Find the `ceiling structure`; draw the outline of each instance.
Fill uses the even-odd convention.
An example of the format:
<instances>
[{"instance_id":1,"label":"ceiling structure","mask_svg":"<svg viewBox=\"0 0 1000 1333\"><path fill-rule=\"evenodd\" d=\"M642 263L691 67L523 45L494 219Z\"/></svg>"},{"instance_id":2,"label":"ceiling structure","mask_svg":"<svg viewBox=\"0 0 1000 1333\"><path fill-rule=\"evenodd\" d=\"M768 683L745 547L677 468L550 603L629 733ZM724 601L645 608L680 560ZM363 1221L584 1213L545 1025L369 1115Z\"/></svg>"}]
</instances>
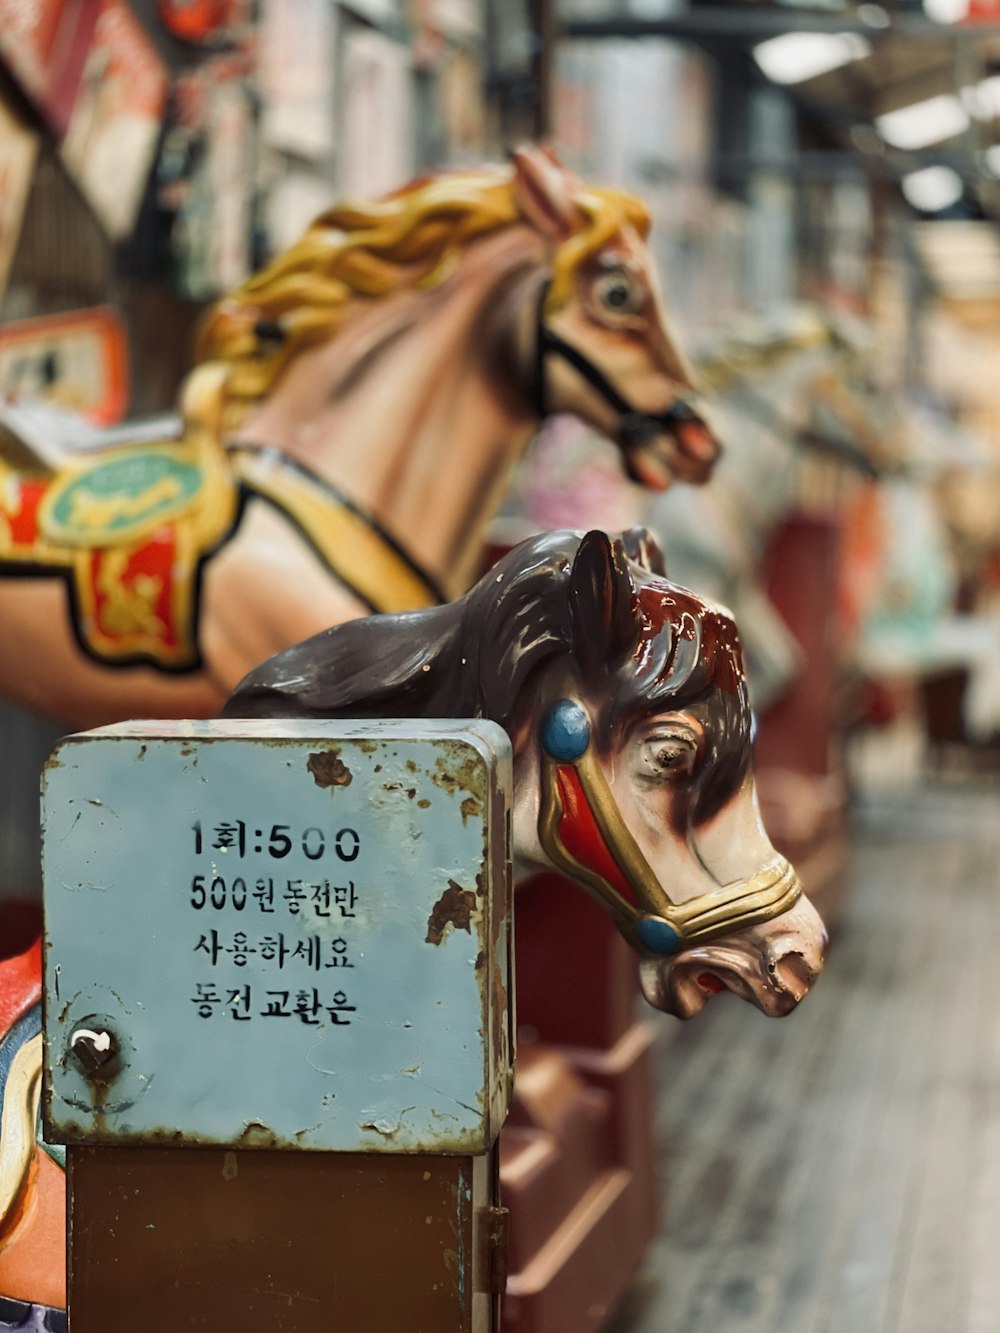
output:
<instances>
[{"instance_id":1,"label":"ceiling structure","mask_svg":"<svg viewBox=\"0 0 1000 1333\"><path fill-rule=\"evenodd\" d=\"M603 3L599 0L573 0L559 7L562 35L579 38L660 36L695 42L722 60L752 60L761 76L782 87L818 132L829 169L861 160L871 177L898 184L919 215L938 220L919 229L918 252L931 279L948 295L967 299L983 283L993 297L1000 286L1000 22L981 22L979 10L997 0L925 0L928 9L826 0L813 5L752 0L723 5L693 0L686 7L658 0Z\"/></svg>"}]
</instances>

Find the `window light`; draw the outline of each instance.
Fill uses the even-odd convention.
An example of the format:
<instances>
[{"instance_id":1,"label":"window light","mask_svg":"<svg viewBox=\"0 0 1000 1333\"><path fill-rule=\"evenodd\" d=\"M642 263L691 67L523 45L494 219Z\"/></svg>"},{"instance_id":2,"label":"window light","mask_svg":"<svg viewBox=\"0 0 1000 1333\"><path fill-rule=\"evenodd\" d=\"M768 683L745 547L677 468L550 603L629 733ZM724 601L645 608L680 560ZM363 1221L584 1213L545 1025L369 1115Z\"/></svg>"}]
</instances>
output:
<instances>
[{"instance_id":1,"label":"window light","mask_svg":"<svg viewBox=\"0 0 1000 1333\"><path fill-rule=\"evenodd\" d=\"M926 14L932 21L942 24L952 24L961 22L968 15L969 5L969 0L923 0L923 7Z\"/></svg>"},{"instance_id":2,"label":"window light","mask_svg":"<svg viewBox=\"0 0 1000 1333\"><path fill-rule=\"evenodd\" d=\"M774 82L784 84L798 83L831 71L870 54L871 45L864 37L849 33L829 34L805 32L790 32L755 45L753 51L754 57L762 71Z\"/></svg>"},{"instance_id":3,"label":"window light","mask_svg":"<svg viewBox=\"0 0 1000 1333\"><path fill-rule=\"evenodd\" d=\"M959 174L948 166L932 166L908 174L902 178L901 184L904 195L915 208L925 212L937 212L957 202L963 192L963 181Z\"/></svg>"},{"instance_id":4,"label":"window light","mask_svg":"<svg viewBox=\"0 0 1000 1333\"><path fill-rule=\"evenodd\" d=\"M1000 76L992 76L962 90L961 96L963 103L970 114L978 119L991 119L1000 115Z\"/></svg>"},{"instance_id":5,"label":"window light","mask_svg":"<svg viewBox=\"0 0 1000 1333\"><path fill-rule=\"evenodd\" d=\"M969 115L959 98L950 94L943 94L876 117L875 125L884 140L895 147L906 150L916 150L962 133L969 125Z\"/></svg>"}]
</instances>

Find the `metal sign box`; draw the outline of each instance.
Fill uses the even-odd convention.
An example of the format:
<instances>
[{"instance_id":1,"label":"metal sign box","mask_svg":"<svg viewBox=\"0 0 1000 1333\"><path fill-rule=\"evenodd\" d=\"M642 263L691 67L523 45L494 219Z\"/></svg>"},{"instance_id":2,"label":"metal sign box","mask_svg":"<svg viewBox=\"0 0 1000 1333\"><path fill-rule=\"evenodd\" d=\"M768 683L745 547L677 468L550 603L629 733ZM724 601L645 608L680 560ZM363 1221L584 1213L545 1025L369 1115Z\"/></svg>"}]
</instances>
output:
<instances>
[{"instance_id":1,"label":"metal sign box","mask_svg":"<svg viewBox=\"0 0 1000 1333\"><path fill-rule=\"evenodd\" d=\"M511 748L503 729L487 721L295 721L132 722L71 736L58 745L43 776L46 1050L43 1108L46 1137L65 1144L203 1145L361 1152L480 1153L493 1143L508 1107L512 1077L510 804Z\"/></svg>"}]
</instances>

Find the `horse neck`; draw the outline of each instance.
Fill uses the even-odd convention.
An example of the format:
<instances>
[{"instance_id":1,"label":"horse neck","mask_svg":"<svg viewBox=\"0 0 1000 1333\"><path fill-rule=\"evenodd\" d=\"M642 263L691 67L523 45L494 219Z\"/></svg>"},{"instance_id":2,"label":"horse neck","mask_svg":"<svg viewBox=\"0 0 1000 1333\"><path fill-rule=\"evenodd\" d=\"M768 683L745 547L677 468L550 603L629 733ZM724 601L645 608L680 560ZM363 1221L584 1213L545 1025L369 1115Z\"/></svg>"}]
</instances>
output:
<instances>
[{"instance_id":1,"label":"horse neck","mask_svg":"<svg viewBox=\"0 0 1000 1333\"><path fill-rule=\"evenodd\" d=\"M517 345L525 301L538 282L542 258L534 232L518 226L474 244L445 283L429 293L402 292L349 321L335 338L298 358L239 432L240 439L270 444L318 472L371 514L452 596L463 590L476 572L484 524L496 509L511 468L538 425L526 395L500 366L504 352Z\"/></svg>"},{"instance_id":2,"label":"horse neck","mask_svg":"<svg viewBox=\"0 0 1000 1333\"><path fill-rule=\"evenodd\" d=\"M755 403L742 401L740 385L732 392L720 415L726 416L726 406L732 411L731 448L723 460L719 478L733 493L734 508L742 517L742 523L762 538L771 532L790 506L797 481L798 448L793 436L807 424L811 400L810 390L826 358L825 352L812 349L787 355L766 375L758 375L749 386L755 398L775 417L755 419Z\"/></svg>"}]
</instances>

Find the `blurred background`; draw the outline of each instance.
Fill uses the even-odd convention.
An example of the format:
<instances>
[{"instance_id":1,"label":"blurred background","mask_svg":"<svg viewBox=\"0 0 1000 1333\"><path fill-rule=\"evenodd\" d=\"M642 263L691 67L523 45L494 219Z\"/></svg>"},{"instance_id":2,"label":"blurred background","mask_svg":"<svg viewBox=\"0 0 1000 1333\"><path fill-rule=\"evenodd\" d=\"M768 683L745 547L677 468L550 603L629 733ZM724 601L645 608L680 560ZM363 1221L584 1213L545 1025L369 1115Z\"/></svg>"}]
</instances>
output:
<instances>
[{"instance_id":1,"label":"blurred background","mask_svg":"<svg viewBox=\"0 0 1000 1333\"><path fill-rule=\"evenodd\" d=\"M557 421L512 490L497 546L540 527L649 523L667 547L674 576L722 597L737 612L748 648L771 816L827 861L813 882L834 874L847 749L868 779L921 769L995 773L1000 722L1000 237L1000 30L987 0L929 0L921 4L715 4L622 0L0 0L0 395L21 404L42 398L102 425L172 407L203 307L296 238L316 212L343 195L374 196L429 168L497 158L523 139L545 137L583 177L622 185L648 200L668 307L729 451L713 486L652 502L622 478L612 449Z\"/></svg>"},{"instance_id":2,"label":"blurred background","mask_svg":"<svg viewBox=\"0 0 1000 1333\"><path fill-rule=\"evenodd\" d=\"M801 1072L799 1110L823 1080L809 1059L820 1048L835 1069L842 1014L898 947L898 919L917 911L915 896L847 901L870 879L908 886L928 857L947 861L920 912L964 876L948 845L976 856L992 903L997 858L977 841L996 825L1000 746L1000 5L993 0L901 0L897 3L612 0L0 0L0 396L23 407L42 401L102 426L172 408L204 307L294 240L316 213L343 195L376 196L431 168L496 159L522 140L545 138L583 178L621 185L648 201L666 301L727 451L710 486L651 497L623 479L614 449L571 421L555 420L512 486L491 550L545 527L650 525L666 548L671 575L728 603L741 625L758 723L758 773L767 823L843 941L885 940L877 972L846 973L786 1059ZM761 1054L746 1067L745 1099L722 1100L727 1143L743 1133L752 1106L773 1134L741 1176L733 1155L681 1170L674 1196L686 1202L656 1262L673 1275L634 1298L620 1328L652 1333L761 1328L944 1331L999 1328L993 1289L977 1286L944 1243L901 1252L894 1238L918 1204L944 1218L961 1193L927 1194L904 1169L876 1244L871 1217L819 1193L841 1229L835 1298L789 1306L806 1270L773 1264L753 1245L811 1220L804 1177L747 1231L747 1215L803 1125L756 1101ZM22 772L38 768L61 727L3 708L0 895L30 894L37 883L37 797ZM663 1056L679 1101L666 1115L675 1161L696 1148L681 1126L704 1120L709 1059L742 1046L755 1016L742 1014L702 1029L697 1058L686 1030ZM888 1139L875 1141L823 1180L850 1172L872 1181L894 1135L883 1097L894 1030L888 1019L866 1069L868 1102L839 1108L856 1128L876 1111ZM980 1320L926 1303L911 1275L935 1259L954 1291L974 1292ZM714 1199L724 1242L744 1247L736 1276L709 1301L701 1284L726 1266L708 1247L712 1223L683 1224ZM996 995L956 998L939 974L956 1025L972 1003L990 1043ZM985 1047L969 1048L967 1071L995 1128ZM836 1143L845 1118L816 1110L815 1135ZM915 946L907 981L926 984L930 946ZM937 1023L943 1053L960 1029ZM881 861L890 843L904 860Z\"/></svg>"}]
</instances>

